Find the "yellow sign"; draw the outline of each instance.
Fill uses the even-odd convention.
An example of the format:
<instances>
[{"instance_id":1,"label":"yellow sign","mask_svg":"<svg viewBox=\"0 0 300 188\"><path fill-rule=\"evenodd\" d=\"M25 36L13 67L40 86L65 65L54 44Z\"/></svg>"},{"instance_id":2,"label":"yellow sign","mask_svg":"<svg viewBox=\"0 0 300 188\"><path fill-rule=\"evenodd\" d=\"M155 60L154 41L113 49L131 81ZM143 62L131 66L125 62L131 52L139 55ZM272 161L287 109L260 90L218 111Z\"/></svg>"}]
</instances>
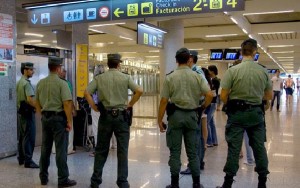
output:
<instances>
[{"instance_id":1,"label":"yellow sign","mask_svg":"<svg viewBox=\"0 0 300 188\"><path fill-rule=\"evenodd\" d=\"M146 15L153 14L153 3L151 2L145 2L141 4L141 13L142 15Z\"/></svg>"},{"instance_id":2,"label":"yellow sign","mask_svg":"<svg viewBox=\"0 0 300 188\"><path fill-rule=\"evenodd\" d=\"M135 4L128 4L127 7L127 16L138 16L139 10L138 11L139 4L137 3L133 3Z\"/></svg>"},{"instance_id":3,"label":"yellow sign","mask_svg":"<svg viewBox=\"0 0 300 188\"><path fill-rule=\"evenodd\" d=\"M76 89L77 97L84 97L84 92L88 85L88 62L88 45L86 44L77 44L76 47Z\"/></svg>"},{"instance_id":4,"label":"yellow sign","mask_svg":"<svg viewBox=\"0 0 300 188\"><path fill-rule=\"evenodd\" d=\"M148 33L144 33L144 44L148 44Z\"/></svg>"},{"instance_id":5,"label":"yellow sign","mask_svg":"<svg viewBox=\"0 0 300 188\"><path fill-rule=\"evenodd\" d=\"M222 9L223 7L223 1L221 0L211 0L210 3L210 9Z\"/></svg>"}]
</instances>

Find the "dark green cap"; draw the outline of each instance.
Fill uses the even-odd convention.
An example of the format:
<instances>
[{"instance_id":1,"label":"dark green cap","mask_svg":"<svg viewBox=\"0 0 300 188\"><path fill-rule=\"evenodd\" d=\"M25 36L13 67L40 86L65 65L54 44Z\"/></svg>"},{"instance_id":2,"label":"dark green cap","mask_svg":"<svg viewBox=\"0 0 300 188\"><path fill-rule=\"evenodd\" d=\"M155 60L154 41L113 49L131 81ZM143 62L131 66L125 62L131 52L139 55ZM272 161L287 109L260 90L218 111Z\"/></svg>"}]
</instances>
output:
<instances>
[{"instance_id":1,"label":"dark green cap","mask_svg":"<svg viewBox=\"0 0 300 188\"><path fill-rule=\"evenodd\" d=\"M30 62L23 62L25 63L21 63L21 68L30 69L34 69L34 64Z\"/></svg>"},{"instance_id":2,"label":"dark green cap","mask_svg":"<svg viewBox=\"0 0 300 188\"><path fill-rule=\"evenodd\" d=\"M198 56L198 51L192 50L190 50L191 57L192 56Z\"/></svg>"},{"instance_id":3,"label":"dark green cap","mask_svg":"<svg viewBox=\"0 0 300 188\"><path fill-rule=\"evenodd\" d=\"M62 62L63 62L62 58L51 58L53 57L49 58L48 63L48 65L55 66L62 66Z\"/></svg>"},{"instance_id":4,"label":"dark green cap","mask_svg":"<svg viewBox=\"0 0 300 188\"><path fill-rule=\"evenodd\" d=\"M186 48L181 48L176 52L176 56L177 56L181 54L190 54L190 51Z\"/></svg>"},{"instance_id":5,"label":"dark green cap","mask_svg":"<svg viewBox=\"0 0 300 188\"><path fill-rule=\"evenodd\" d=\"M250 38L246 40L241 44L241 48L242 47L247 44L249 44L256 48L257 48L257 41L253 39Z\"/></svg>"},{"instance_id":6,"label":"dark green cap","mask_svg":"<svg viewBox=\"0 0 300 188\"><path fill-rule=\"evenodd\" d=\"M122 62L121 57L121 55L119 54L108 54L107 57L108 60L117 60L121 62Z\"/></svg>"}]
</instances>

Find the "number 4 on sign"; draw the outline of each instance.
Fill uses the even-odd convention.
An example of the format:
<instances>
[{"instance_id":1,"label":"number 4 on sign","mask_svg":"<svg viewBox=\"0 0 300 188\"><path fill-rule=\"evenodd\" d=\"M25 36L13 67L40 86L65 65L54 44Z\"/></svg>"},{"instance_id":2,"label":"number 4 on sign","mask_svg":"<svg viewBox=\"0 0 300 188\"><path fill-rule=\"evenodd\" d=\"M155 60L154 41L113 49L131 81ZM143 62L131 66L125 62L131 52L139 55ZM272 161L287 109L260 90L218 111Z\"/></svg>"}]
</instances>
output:
<instances>
[{"instance_id":1,"label":"number 4 on sign","mask_svg":"<svg viewBox=\"0 0 300 188\"><path fill-rule=\"evenodd\" d=\"M200 7L202 3L202 0L194 0L194 2L199 2L194 6L193 11L202 11L202 8ZM206 0L204 0L204 1L205 1Z\"/></svg>"},{"instance_id":2,"label":"number 4 on sign","mask_svg":"<svg viewBox=\"0 0 300 188\"><path fill-rule=\"evenodd\" d=\"M231 5L233 9L234 7L235 9L237 2L236 1L238 0L228 0L227 3L227 5Z\"/></svg>"}]
</instances>

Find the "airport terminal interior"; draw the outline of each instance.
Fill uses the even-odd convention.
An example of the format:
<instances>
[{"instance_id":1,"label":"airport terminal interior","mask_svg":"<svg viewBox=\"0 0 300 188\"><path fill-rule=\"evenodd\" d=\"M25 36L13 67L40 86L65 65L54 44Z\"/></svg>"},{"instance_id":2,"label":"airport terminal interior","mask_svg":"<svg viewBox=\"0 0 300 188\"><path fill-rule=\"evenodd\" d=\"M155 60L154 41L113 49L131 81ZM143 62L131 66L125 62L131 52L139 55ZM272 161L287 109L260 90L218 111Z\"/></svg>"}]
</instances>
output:
<instances>
[{"instance_id":1,"label":"airport terminal interior","mask_svg":"<svg viewBox=\"0 0 300 188\"><path fill-rule=\"evenodd\" d=\"M83 93L79 94L94 77L95 71L102 65L107 72L107 54L119 53L122 57L121 71L130 75L134 82L143 88L144 93L133 109L133 121L130 129L129 152L129 173L128 180L131 188L161 188L171 183L170 168L168 164L170 153L166 143L166 134L159 131L157 120L161 87L166 75L177 67L175 57L176 51L182 47L197 51L198 55L197 65L206 68L210 65L215 65L219 72L218 76L221 80L226 71L240 56L241 43L248 38L254 38L258 43L257 62L266 67L270 79L274 76L276 71L280 70L280 77L285 80L290 74L295 83L291 101L287 101L285 91L281 90L280 109L266 110L265 117L267 133L266 146L269 162L268 188L289 188L300 187L300 143L300 131L298 115L300 111L300 71L300 0L171 0L128 1L111 0L104 1L48 0L0 0L0 80L1 84L0 101L0 187L21 188L57 187L57 169L55 163L55 154L51 154L51 164L49 168L49 185L42 186L39 177L39 170L19 166L17 158L17 128L16 83L21 77L20 67L22 62L33 62L35 67L35 73L30 80L34 88L40 79L45 78L48 74L48 57L62 58L67 74L67 79L73 84L73 98L83 98ZM74 99L78 113L74 120L74 153L68 156L70 178L78 181L75 187L82 188L89 187L94 164L92 153L94 149L89 108ZM201 183L206 188L214 188L222 185L225 174L223 170L227 156L227 143L225 139L225 127L228 116L222 110L222 104L214 114L218 144L207 148L204 160L205 166L200 175ZM244 144L242 148L243 153L239 162L239 169L232 188L257 188L258 176L255 170L255 164L248 164ZM117 188L117 147L111 147L104 169L102 188ZM41 154L41 118L37 114L36 121L37 132L33 160L38 162ZM182 188L192 187L192 175L180 175L179 184ZM181 155L181 170L186 169L188 160L183 144ZM152 29L160 34L144 33L138 28L144 26ZM77 67L82 62L86 62L86 67ZM81 6L86 9L84 13L79 10ZM83 59L78 53L86 53ZM141 12L137 9L141 3ZM129 99L133 95L129 92ZM86 47L87 51L81 49Z\"/></svg>"}]
</instances>

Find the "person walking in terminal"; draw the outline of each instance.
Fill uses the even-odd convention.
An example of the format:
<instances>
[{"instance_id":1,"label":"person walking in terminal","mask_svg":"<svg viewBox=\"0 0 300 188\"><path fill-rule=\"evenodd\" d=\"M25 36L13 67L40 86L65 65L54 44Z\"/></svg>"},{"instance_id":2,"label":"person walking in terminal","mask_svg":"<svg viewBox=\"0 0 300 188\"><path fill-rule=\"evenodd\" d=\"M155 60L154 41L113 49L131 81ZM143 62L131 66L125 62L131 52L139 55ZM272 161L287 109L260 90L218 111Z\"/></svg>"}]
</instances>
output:
<instances>
[{"instance_id":1,"label":"person walking in terminal","mask_svg":"<svg viewBox=\"0 0 300 188\"><path fill-rule=\"evenodd\" d=\"M121 62L121 56L118 54L108 54L107 57L109 70L106 72L94 78L94 79L88 86L85 92L85 97L93 110L100 111L101 116L99 120L97 144L95 150L94 171L91 180L91 188L97 188L102 182L102 176L103 170L108 154L112 135L115 134L117 141L118 173L117 184L120 188L129 188L130 186L127 179L128 175L128 150L130 134L130 129L131 121L129 115L129 111L132 111L132 107L139 99L143 92L143 90L136 84L134 82L129 75L123 73L118 70ZM96 90L98 93L98 108L95 104L91 96ZM128 89L135 93L129 103L126 106L126 102L128 99Z\"/></svg>"},{"instance_id":2,"label":"person walking in terminal","mask_svg":"<svg viewBox=\"0 0 300 188\"><path fill-rule=\"evenodd\" d=\"M197 152L199 157L200 163L200 170L203 170L205 164L204 159L206 147L207 133L207 115L206 110L207 112L209 108L209 106L201 116L200 118L201 118L198 125L200 130L199 131L200 141L201 141ZM201 67L196 65L198 60L198 52L194 50L191 50L190 53L191 54L190 59L190 63L188 63L189 67L204 79L206 82L208 84L204 73ZM180 172L180 174L187 175L191 175L191 171L188 164L186 169ZM204 100L204 98L202 95L199 102L199 104L202 104Z\"/></svg>"},{"instance_id":3,"label":"person walking in terminal","mask_svg":"<svg viewBox=\"0 0 300 188\"><path fill-rule=\"evenodd\" d=\"M169 147L170 153L169 163L171 175L171 184L165 188L179 188L179 175L181 164L180 158L182 142L182 137L184 140L185 146L189 162L189 167L191 170L193 181L193 188L198 188L203 187L200 183L200 165L199 156L197 153L200 141L200 137L199 135L200 129L197 122L199 117L197 110L199 106L200 96L205 95L205 103L199 108L202 110L206 108L210 103L213 97L205 79L189 68L190 51L185 48L181 48L176 53L175 59L178 64L178 68L166 77L161 94L161 99L159 107L158 122L159 128L162 133L167 131L166 135L167 145ZM167 112L169 125L166 130L163 121L163 117L167 108ZM171 103L168 103L169 99Z\"/></svg>"},{"instance_id":4,"label":"person walking in terminal","mask_svg":"<svg viewBox=\"0 0 300 188\"><path fill-rule=\"evenodd\" d=\"M59 78L59 75L61 71L62 59L58 58L49 58L48 66L50 73L47 77L38 82L36 92L36 104L37 112L42 113L42 144L40 162L40 180L42 185L47 185L48 181L48 168L50 164L50 158L53 141L55 142L56 156L56 163L58 170L58 187L68 187L76 185L76 181L69 179L69 171L67 163L68 136L72 128L72 111L73 105L72 96L69 88L67 82Z\"/></svg>"},{"instance_id":5,"label":"person walking in terminal","mask_svg":"<svg viewBox=\"0 0 300 188\"><path fill-rule=\"evenodd\" d=\"M227 106L226 112L228 117L225 134L225 137L228 144L228 148L227 161L224 170L226 174L223 185L216 188L231 188L233 182L233 178L237 173L239 166L239 155L243 141L243 136L245 130L249 137L249 143L254 153L254 157L256 162L256 166L255 170L258 174L258 188L266 188L267 174L269 174L268 167L268 158L264 143L266 139L266 129L264 121L264 107L268 106L268 100L272 100L272 84L270 80L266 69L253 61L255 55L257 50L257 42L253 39L247 39L241 44L243 60L239 65L234 66L227 70L221 82L221 99ZM266 105L261 104L264 99Z\"/></svg>"},{"instance_id":6,"label":"person walking in terminal","mask_svg":"<svg viewBox=\"0 0 300 188\"><path fill-rule=\"evenodd\" d=\"M26 62L21 64L21 69L22 77L18 82L16 87L17 89L17 97L18 119L18 157L19 165L24 165L25 168L40 168L35 162L33 162L32 157L35 145L36 130L35 119L35 107L34 90L29 79L33 76L34 72L34 67L33 63Z\"/></svg>"},{"instance_id":7,"label":"person walking in terminal","mask_svg":"<svg viewBox=\"0 0 300 188\"><path fill-rule=\"evenodd\" d=\"M288 77L285 81L286 98L286 104L288 104L292 102L293 96L293 92L295 88L295 84L293 80L293 78L291 78L291 75L288 75Z\"/></svg>"},{"instance_id":8,"label":"person walking in terminal","mask_svg":"<svg viewBox=\"0 0 300 188\"><path fill-rule=\"evenodd\" d=\"M280 112L279 108L280 106L280 100L281 92L283 88L283 79L279 77L280 73L280 70L278 69L275 74L275 76L271 79L273 87L273 98L271 103L271 107L270 110L272 111L275 99L276 97L277 99L277 112Z\"/></svg>"}]
</instances>

